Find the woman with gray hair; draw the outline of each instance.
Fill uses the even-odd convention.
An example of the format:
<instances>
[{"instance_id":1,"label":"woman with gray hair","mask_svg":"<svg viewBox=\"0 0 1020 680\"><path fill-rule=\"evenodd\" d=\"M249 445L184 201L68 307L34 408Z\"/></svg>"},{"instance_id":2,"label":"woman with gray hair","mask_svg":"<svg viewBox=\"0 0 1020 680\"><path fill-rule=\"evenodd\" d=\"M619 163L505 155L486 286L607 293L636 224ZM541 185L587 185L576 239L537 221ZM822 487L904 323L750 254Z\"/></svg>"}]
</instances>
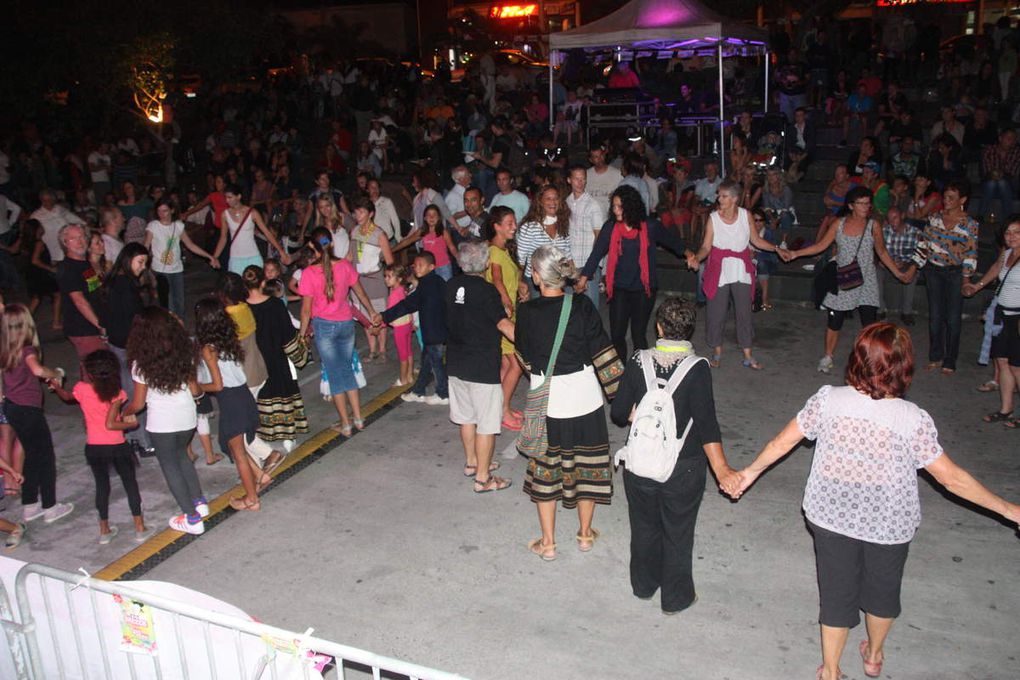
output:
<instances>
[{"instance_id":1,"label":"woman with gray hair","mask_svg":"<svg viewBox=\"0 0 1020 680\"><path fill-rule=\"evenodd\" d=\"M710 361L711 367L718 367L721 359L723 334L731 300L735 311L738 343L743 352L742 366L756 370L763 368L752 355L752 308L756 271L749 244L762 251L778 253L778 248L764 239L757 230L752 229L748 211L737 206L742 190L738 183L724 180L718 188L718 209L712 212L706 222L703 242L696 255L687 262L694 269L707 259L703 281L703 289L708 300L706 327L707 342L714 352Z\"/></svg>"},{"instance_id":2,"label":"woman with gray hair","mask_svg":"<svg viewBox=\"0 0 1020 680\"><path fill-rule=\"evenodd\" d=\"M500 434L503 411L503 394L500 382L501 353L500 346L502 334L513 340L515 327L508 318L496 287L483 278L489 263L489 245L483 241L469 240L458 245L458 263L464 273L453 278L446 287L445 298L448 331L446 356L449 381L450 420L459 425L465 456L464 476L474 478L474 492L481 493L506 489L512 481L491 474L500 465L492 462L496 434Z\"/></svg>"},{"instance_id":3,"label":"woman with gray hair","mask_svg":"<svg viewBox=\"0 0 1020 680\"><path fill-rule=\"evenodd\" d=\"M515 330L515 344L519 359L529 373L531 389L536 389L546 379L562 309L570 303L558 354L554 357L546 417L547 451L529 460L524 486L525 492L537 506L542 536L528 543L529 550L548 562L556 558L555 528L556 502L561 501L564 507L578 510L579 529L576 535L579 551L590 552L599 534L592 526L595 503L610 504L613 490L607 431L600 380L608 397L612 398L623 370L593 302L584 295L565 296L564 288L578 278L578 273L568 254L553 246L541 246L531 255L532 279L541 296L520 305Z\"/></svg>"}]
</instances>

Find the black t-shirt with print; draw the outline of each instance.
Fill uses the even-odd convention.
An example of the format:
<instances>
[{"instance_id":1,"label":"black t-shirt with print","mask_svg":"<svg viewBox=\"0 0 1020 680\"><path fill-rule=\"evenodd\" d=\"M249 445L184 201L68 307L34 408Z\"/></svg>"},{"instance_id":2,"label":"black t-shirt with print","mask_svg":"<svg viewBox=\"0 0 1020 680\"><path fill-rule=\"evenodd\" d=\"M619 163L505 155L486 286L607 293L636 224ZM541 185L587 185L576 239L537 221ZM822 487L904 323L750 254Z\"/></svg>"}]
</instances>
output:
<instances>
[{"instance_id":1,"label":"black t-shirt with print","mask_svg":"<svg viewBox=\"0 0 1020 680\"><path fill-rule=\"evenodd\" d=\"M496 325L507 316L496 288L479 276L459 275L450 280L446 287L446 303L448 332L447 349L447 369L450 376L469 382L485 384L500 384L501 341L502 335Z\"/></svg>"},{"instance_id":2,"label":"black t-shirt with print","mask_svg":"<svg viewBox=\"0 0 1020 680\"><path fill-rule=\"evenodd\" d=\"M70 293L80 292L91 305L98 319L100 317L99 300L100 278L88 260L76 260L68 257L58 263L56 277L60 292L62 307L62 317L65 335L70 337L94 336L99 334L98 328L88 321L81 313L71 300Z\"/></svg>"}]
</instances>

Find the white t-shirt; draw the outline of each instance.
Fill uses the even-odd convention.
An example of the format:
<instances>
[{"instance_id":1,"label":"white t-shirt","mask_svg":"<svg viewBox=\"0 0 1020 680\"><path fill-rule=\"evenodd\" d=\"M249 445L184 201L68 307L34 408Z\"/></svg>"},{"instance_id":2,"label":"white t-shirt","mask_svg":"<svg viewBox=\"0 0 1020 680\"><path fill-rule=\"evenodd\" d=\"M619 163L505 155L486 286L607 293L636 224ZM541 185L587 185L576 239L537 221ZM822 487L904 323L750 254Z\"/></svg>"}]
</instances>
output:
<instances>
[{"instance_id":1,"label":"white t-shirt","mask_svg":"<svg viewBox=\"0 0 1020 680\"><path fill-rule=\"evenodd\" d=\"M393 239L400 231L400 223L393 200L381 195L375 202L375 214L374 221L386 234L388 238Z\"/></svg>"},{"instance_id":2,"label":"white t-shirt","mask_svg":"<svg viewBox=\"0 0 1020 680\"><path fill-rule=\"evenodd\" d=\"M42 239L47 248L52 262L56 263L64 259L64 253L59 242L59 230L69 224L85 225L85 221L59 204L50 209L41 207L32 213L31 217L39 221L43 228L43 234Z\"/></svg>"},{"instance_id":3,"label":"white t-shirt","mask_svg":"<svg viewBox=\"0 0 1020 680\"><path fill-rule=\"evenodd\" d=\"M167 274L183 272L183 265L181 257L180 240L185 228L183 222L176 220L167 226L158 220L153 220L146 226L146 232L152 235L150 250L152 254L151 268L154 272Z\"/></svg>"},{"instance_id":4,"label":"white t-shirt","mask_svg":"<svg viewBox=\"0 0 1020 680\"><path fill-rule=\"evenodd\" d=\"M388 138L386 130L384 128L377 131L373 129L369 131L367 140L372 148L374 154L381 160L383 157L384 151Z\"/></svg>"},{"instance_id":5,"label":"white t-shirt","mask_svg":"<svg viewBox=\"0 0 1020 680\"><path fill-rule=\"evenodd\" d=\"M464 202L464 196L466 191L466 187L455 183L445 198L445 202L451 215L456 213L465 211ZM458 226L463 227L470 226L471 220L469 216L465 215L456 219Z\"/></svg>"},{"instance_id":6,"label":"white t-shirt","mask_svg":"<svg viewBox=\"0 0 1020 680\"><path fill-rule=\"evenodd\" d=\"M713 211L710 216L713 228L713 234L712 247L739 252L746 250L749 244L750 228L748 218L748 212L742 208L738 208L737 220L732 224L727 224L722 220L717 211ZM722 260L719 286L733 283L751 283L751 278L742 260L734 257L727 257Z\"/></svg>"},{"instance_id":7,"label":"white t-shirt","mask_svg":"<svg viewBox=\"0 0 1020 680\"><path fill-rule=\"evenodd\" d=\"M1020 308L1020 262L1011 268L1007 265L1012 251L1008 249L1003 254L1002 265L996 282L994 286L998 287L1002 283L996 300L1000 306L1012 308ZM1020 315L1020 312L1012 312L1003 310L1003 315Z\"/></svg>"},{"instance_id":8,"label":"white t-shirt","mask_svg":"<svg viewBox=\"0 0 1020 680\"><path fill-rule=\"evenodd\" d=\"M117 238L104 233L102 237L107 262L114 263L124 247L124 243Z\"/></svg>"},{"instance_id":9,"label":"white t-shirt","mask_svg":"<svg viewBox=\"0 0 1020 680\"><path fill-rule=\"evenodd\" d=\"M194 429L197 425L197 413L195 403L187 384L182 384L180 389L171 393L167 393L151 388L147 389L146 398L147 413L146 418L146 428L147 432L160 433L181 432ZM148 385L138 370L137 364L132 364L132 378L137 384Z\"/></svg>"},{"instance_id":10,"label":"white t-shirt","mask_svg":"<svg viewBox=\"0 0 1020 680\"><path fill-rule=\"evenodd\" d=\"M587 171L587 177L586 192L597 201L603 214L610 214L610 197L622 180L622 173L612 166L608 166L601 174L591 167Z\"/></svg>"},{"instance_id":11,"label":"white t-shirt","mask_svg":"<svg viewBox=\"0 0 1020 680\"><path fill-rule=\"evenodd\" d=\"M228 230L228 243L232 237L229 247L229 258L252 258L260 255L254 238L255 222L252 213L255 211L246 211L247 216L242 216L243 222L239 224L232 217L228 208L223 214Z\"/></svg>"},{"instance_id":12,"label":"white t-shirt","mask_svg":"<svg viewBox=\"0 0 1020 680\"><path fill-rule=\"evenodd\" d=\"M90 169L90 176L93 183L101 182L106 183L110 182L109 168L110 164L110 157L106 154L102 154L98 151L94 151L88 155L88 164L102 164L106 168L96 171Z\"/></svg>"}]
</instances>

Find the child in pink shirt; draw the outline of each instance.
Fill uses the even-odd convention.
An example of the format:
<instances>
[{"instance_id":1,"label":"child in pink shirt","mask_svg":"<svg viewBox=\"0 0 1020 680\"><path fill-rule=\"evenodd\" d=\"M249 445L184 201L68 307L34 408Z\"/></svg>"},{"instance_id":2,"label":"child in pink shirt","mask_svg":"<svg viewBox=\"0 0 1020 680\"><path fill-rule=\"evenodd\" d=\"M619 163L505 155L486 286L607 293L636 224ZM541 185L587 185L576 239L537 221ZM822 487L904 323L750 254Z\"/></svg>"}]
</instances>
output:
<instances>
[{"instance_id":1,"label":"child in pink shirt","mask_svg":"<svg viewBox=\"0 0 1020 680\"><path fill-rule=\"evenodd\" d=\"M413 379L413 358L412 349L413 321L411 315L406 315L394 320L390 325L393 329L394 339L400 364L400 374L393 386L398 387L410 384ZM387 309L391 308L406 298L406 288L408 280L408 273L406 267L399 265L387 265L384 270L384 279L387 286L390 290L387 300Z\"/></svg>"},{"instance_id":2,"label":"child in pink shirt","mask_svg":"<svg viewBox=\"0 0 1020 680\"><path fill-rule=\"evenodd\" d=\"M48 381L50 388L65 402L78 404L83 412L86 430L85 458L95 478L95 504L99 515L100 545L106 545L118 534L118 527L110 525L108 517L110 492L109 468L112 466L119 476L127 494L129 506L134 520L136 542L142 543L154 532L145 526L142 514L140 493L135 474L135 462L131 446L126 441L123 431L137 427L137 421L133 416L126 419L120 418L120 410L127 394L121 389L119 360L110 350L97 350L87 355L83 363L88 382L82 381L75 384L71 392L64 389L56 379Z\"/></svg>"}]
</instances>

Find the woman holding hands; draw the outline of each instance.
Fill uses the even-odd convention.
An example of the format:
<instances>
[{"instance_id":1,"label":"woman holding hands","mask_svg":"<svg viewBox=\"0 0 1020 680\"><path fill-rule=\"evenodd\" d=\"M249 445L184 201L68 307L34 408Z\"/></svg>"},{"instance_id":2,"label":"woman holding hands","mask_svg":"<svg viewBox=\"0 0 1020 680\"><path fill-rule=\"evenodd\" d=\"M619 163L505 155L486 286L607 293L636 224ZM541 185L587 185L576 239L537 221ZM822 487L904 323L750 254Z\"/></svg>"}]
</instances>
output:
<instances>
[{"instance_id":1,"label":"woman holding hands","mask_svg":"<svg viewBox=\"0 0 1020 680\"><path fill-rule=\"evenodd\" d=\"M914 351L908 331L889 323L878 323L865 327L858 336L846 368L846 387L822 386L747 468L721 481L722 489L737 499L761 474L805 438L817 441L802 507L814 539L819 588L822 664L817 671L818 680L835 680L841 677L839 662L851 628L857 625L863 608L868 637L859 644L865 676L880 677L884 658L883 645L895 618L900 614L900 589L907 552L921 520L916 469L925 468L948 492L1003 516L1012 523L1020 522L1020 507L995 495L944 454L930 414L903 398L911 383L914 371Z\"/></svg>"}]
</instances>

